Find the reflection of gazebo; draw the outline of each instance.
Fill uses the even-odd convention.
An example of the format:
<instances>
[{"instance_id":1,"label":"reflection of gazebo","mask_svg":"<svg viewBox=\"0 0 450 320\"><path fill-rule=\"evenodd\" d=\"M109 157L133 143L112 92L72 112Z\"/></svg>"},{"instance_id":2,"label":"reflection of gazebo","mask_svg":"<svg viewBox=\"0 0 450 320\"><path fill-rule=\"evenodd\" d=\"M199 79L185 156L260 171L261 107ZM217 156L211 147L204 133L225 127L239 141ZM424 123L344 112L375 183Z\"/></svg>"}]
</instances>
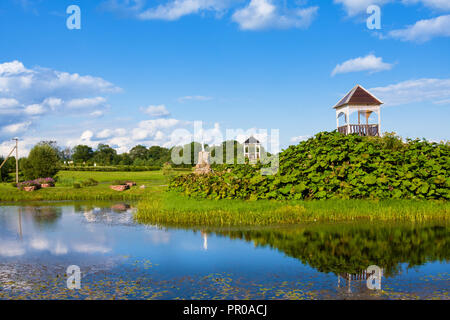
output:
<instances>
[{"instance_id":1,"label":"reflection of gazebo","mask_svg":"<svg viewBox=\"0 0 450 320\"><path fill-rule=\"evenodd\" d=\"M343 134L358 134L362 136L381 136L381 129L380 106L384 103L358 84L342 99L333 107L336 109L337 131ZM358 111L358 124L350 124L350 114ZM378 124L369 124L369 119L372 113L377 113L378 119ZM339 127L339 119L342 115L345 120L345 124ZM361 124L361 114L366 119L365 124Z\"/></svg>"},{"instance_id":2,"label":"reflection of gazebo","mask_svg":"<svg viewBox=\"0 0 450 320\"><path fill-rule=\"evenodd\" d=\"M244 143L244 157L250 159L248 160L252 161L260 159L261 153L261 145L259 141L255 138L252 135L251 137L247 139Z\"/></svg>"}]
</instances>

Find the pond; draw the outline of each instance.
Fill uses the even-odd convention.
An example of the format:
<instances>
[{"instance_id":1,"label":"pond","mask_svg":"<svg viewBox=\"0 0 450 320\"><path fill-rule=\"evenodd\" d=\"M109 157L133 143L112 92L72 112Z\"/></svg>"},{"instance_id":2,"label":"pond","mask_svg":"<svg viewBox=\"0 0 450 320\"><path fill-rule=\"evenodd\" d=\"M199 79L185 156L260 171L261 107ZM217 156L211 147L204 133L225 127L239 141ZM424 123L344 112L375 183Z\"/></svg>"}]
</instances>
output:
<instances>
[{"instance_id":1,"label":"pond","mask_svg":"<svg viewBox=\"0 0 450 320\"><path fill-rule=\"evenodd\" d=\"M137 224L132 217L136 209L132 203L27 203L0 206L0 299L447 299L450 286L450 231L447 225L431 224L419 225L364 223L332 224L314 224L283 227L230 229L177 229ZM73 264L81 269L81 289L67 289L67 268ZM382 272L380 279L368 285L366 269L373 264Z\"/></svg>"}]
</instances>

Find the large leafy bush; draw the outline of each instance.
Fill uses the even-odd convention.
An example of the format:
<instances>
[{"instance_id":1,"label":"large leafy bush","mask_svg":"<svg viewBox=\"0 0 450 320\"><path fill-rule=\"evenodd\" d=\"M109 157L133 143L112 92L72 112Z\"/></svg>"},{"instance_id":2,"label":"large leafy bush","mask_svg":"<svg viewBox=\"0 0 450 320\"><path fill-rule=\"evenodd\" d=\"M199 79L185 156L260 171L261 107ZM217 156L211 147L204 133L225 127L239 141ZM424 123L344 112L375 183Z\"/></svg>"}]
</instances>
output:
<instances>
[{"instance_id":1,"label":"large leafy bush","mask_svg":"<svg viewBox=\"0 0 450 320\"><path fill-rule=\"evenodd\" d=\"M433 143L422 140L409 140L404 143L392 133L382 138L351 135L346 136L335 132L321 132L314 137L295 146L291 146L280 153L280 166L277 174L272 176L261 176L260 171L261 165L227 165L217 166L214 174L206 175L191 175L178 176L170 182L170 189L180 191L190 196L218 199L230 198L251 199L300 199L361 198L384 199L389 198L450 199L450 180L449 176L450 166L450 147L448 143Z\"/></svg>"}]
</instances>

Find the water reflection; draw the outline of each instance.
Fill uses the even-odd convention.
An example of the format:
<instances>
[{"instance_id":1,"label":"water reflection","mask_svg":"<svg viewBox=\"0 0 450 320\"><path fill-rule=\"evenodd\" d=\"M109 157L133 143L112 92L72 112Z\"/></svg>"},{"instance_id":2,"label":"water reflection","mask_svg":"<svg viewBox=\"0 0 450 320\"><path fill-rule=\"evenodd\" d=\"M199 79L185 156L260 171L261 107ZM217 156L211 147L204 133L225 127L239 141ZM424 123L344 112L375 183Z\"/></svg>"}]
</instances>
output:
<instances>
[{"instance_id":1,"label":"water reflection","mask_svg":"<svg viewBox=\"0 0 450 320\"><path fill-rule=\"evenodd\" d=\"M422 265L432 261L448 262L450 258L450 228L440 225L380 225L350 224L352 225L338 225L310 226L294 228L276 228L278 229L211 231L213 233L233 239L242 239L253 243L259 247L270 247L278 250L289 256L297 259L323 273L333 273L347 280L366 280L365 270L371 265L376 265L383 269L383 276L392 277L400 272L402 264L406 264L406 269Z\"/></svg>"}]
</instances>

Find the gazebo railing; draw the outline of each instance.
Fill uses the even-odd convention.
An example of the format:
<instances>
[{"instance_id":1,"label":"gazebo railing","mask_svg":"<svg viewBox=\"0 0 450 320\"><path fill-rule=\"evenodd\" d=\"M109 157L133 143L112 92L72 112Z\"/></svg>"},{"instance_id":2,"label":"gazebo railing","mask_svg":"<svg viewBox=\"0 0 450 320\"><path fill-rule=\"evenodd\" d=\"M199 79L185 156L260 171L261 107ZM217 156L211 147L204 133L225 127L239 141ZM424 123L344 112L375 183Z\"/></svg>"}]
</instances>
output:
<instances>
[{"instance_id":1,"label":"gazebo railing","mask_svg":"<svg viewBox=\"0 0 450 320\"><path fill-rule=\"evenodd\" d=\"M379 128L378 124L351 124L348 126L346 125L338 127L338 132L346 135L349 134L357 134L361 136L379 136Z\"/></svg>"}]
</instances>

